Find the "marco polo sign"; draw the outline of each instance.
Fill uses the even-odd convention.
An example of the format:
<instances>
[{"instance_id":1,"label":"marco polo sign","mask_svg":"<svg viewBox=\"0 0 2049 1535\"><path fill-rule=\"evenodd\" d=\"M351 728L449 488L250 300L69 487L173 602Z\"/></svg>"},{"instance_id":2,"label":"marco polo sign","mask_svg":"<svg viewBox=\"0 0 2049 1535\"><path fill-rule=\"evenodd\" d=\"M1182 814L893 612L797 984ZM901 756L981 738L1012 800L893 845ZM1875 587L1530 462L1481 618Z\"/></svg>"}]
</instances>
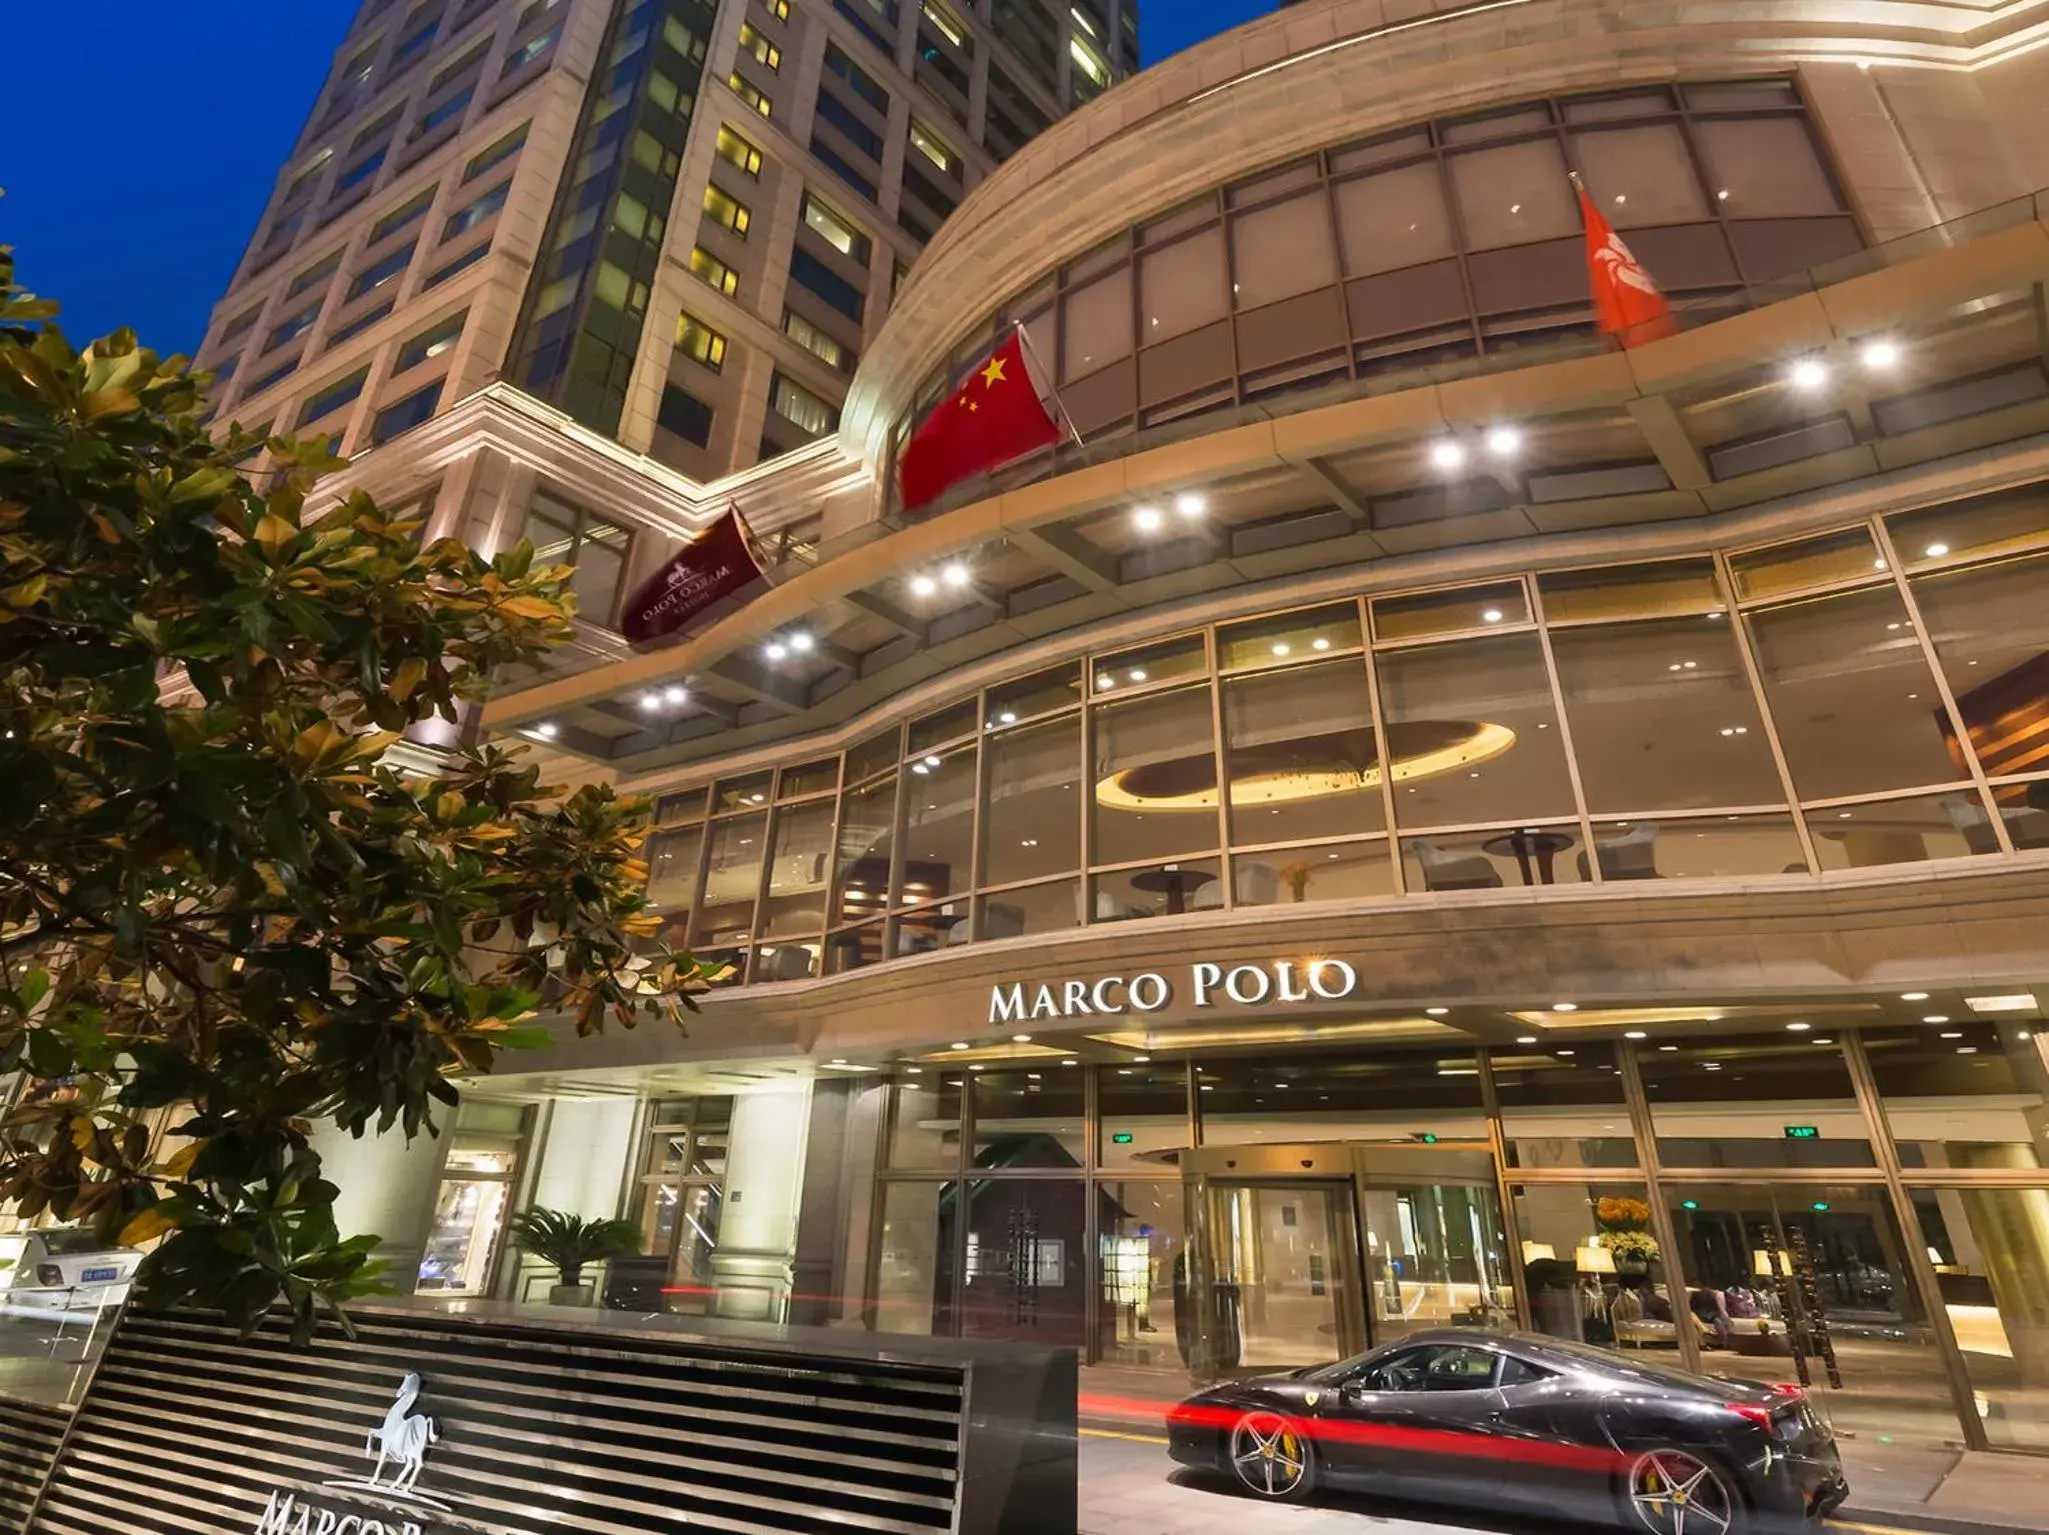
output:
<instances>
[{"instance_id":1,"label":"marco polo sign","mask_svg":"<svg viewBox=\"0 0 2049 1535\"><path fill-rule=\"evenodd\" d=\"M1310 959L1227 965L1205 961L1192 962L1184 972L1149 971L1091 978L1001 982L992 987L988 1022L993 1025L1168 1011L1183 996L1194 1009L1233 1005L1249 1007L1346 1001L1354 996L1360 982L1354 966L1340 960Z\"/></svg>"}]
</instances>

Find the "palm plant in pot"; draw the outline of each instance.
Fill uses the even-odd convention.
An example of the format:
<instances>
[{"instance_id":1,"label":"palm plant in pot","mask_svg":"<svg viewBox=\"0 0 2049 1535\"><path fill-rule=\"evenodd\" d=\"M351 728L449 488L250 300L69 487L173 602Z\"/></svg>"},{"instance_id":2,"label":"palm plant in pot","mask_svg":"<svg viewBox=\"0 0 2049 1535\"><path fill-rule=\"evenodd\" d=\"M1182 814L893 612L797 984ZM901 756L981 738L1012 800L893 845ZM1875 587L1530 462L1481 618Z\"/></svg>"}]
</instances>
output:
<instances>
[{"instance_id":1,"label":"palm plant in pot","mask_svg":"<svg viewBox=\"0 0 2049 1535\"><path fill-rule=\"evenodd\" d=\"M590 1219L571 1213L536 1206L513 1216L509 1226L514 1241L522 1250L556 1267L559 1282L549 1290L549 1304L588 1307L594 1299L595 1286L583 1282L584 1267L639 1250L642 1237L637 1223L624 1219Z\"/></svg>"}]
</instances>

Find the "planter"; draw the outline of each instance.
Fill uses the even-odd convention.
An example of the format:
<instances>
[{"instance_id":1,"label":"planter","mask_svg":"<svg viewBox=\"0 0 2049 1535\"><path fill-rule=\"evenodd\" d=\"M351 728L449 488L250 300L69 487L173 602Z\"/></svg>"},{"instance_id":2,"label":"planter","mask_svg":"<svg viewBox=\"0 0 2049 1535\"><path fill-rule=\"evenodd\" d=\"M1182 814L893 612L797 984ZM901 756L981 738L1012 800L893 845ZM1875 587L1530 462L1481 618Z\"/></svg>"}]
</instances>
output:
<instances>
[{"instance_id":1,"label":"planter","mask_svg":"<svg viewBox=\"0 0 2049 1535\"><path fill-rule=\"evenodd\" d=\"M595 1285L587 1283L572 1285L557 1284L549 1288L548 1301L549 1305L589 1308L595 1303Z\"/></svg>"}]
</instances>

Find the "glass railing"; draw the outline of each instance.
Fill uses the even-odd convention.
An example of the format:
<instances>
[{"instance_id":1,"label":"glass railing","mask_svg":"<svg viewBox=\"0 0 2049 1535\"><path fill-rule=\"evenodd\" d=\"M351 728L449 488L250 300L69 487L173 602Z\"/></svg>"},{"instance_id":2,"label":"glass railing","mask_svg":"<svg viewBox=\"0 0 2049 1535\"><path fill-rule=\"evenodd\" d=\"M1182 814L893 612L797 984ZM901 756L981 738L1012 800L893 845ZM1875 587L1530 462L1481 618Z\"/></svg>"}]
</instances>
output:
<instances>
[{"instance_id":1,"label":"glass railing","mask_svg":"<svg viewBox=\"0 0 2049 1535\"><path fill-rule=\"evenodd\" d=\"M0 1395L56 1406L76 1403L112 1329L130 1287L124 1283L94 1283L52 1287L17 1285L0 1291Z\"/></svg>"}]
</instances>

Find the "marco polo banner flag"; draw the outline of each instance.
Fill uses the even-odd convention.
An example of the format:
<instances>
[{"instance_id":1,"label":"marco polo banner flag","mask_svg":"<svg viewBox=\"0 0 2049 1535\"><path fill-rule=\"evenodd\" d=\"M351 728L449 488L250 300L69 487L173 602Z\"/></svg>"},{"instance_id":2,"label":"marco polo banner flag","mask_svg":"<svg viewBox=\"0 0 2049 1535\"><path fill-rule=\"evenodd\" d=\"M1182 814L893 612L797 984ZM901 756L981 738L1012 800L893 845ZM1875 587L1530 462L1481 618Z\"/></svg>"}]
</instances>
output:
<instances>
[{"instance_id":1,"label":"marco polo banner flag","mask_svg":"<svg viewBox=\"0 0 2049 1535\"><path fill-rule=\"evenodd\" d=\"M961 387L935 407L913 433L900 463L904 508L914 510L930 504L954 485L1060 440L1063 428L1041 400L1026 365L1021 329L1016 330L968 375Z\"/></svg>"},{"instance_id":2,"label":"marco polo banner flag","mask_svg":"<svg viewBox=\"0 0 2049 1535\"><path fill-rule=\"evenodd\" d=\"M1679 328L1662 293L1612 227L1577 176L1572 178L1577 190L1585 226L1590 285L1599 331L1618 337L1623 348L1632 347L1675 334Z\"/></svg>"},{"instance_id":3,"label":"marco polo banner flag","mask_svg":"<svg viewBox=\"0 0 2049 1535\"><path fill-rule=\"evenodd\" d=\"M735 506L687 544L634 595L625 612L622 627L626 638L641 646L672 635L718 601L759 580L763 573L739 510Z\"/></svg>"}]
</instances>

